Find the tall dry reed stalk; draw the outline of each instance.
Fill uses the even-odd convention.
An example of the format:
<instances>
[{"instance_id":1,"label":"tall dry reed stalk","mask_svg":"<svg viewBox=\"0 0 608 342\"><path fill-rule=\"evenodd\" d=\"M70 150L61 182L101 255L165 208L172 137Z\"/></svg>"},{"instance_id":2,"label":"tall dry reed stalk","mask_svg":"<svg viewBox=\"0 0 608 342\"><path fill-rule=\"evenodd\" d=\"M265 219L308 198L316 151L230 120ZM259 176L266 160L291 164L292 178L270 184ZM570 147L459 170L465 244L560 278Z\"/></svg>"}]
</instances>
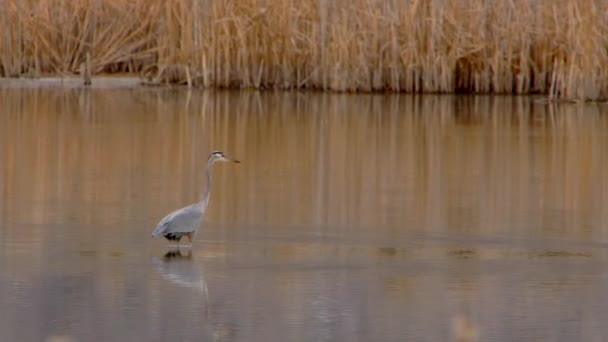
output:
<instances>
[{"instance_id":1,"label":"tall dry reed stalk","mask_svg":"<svg viewBox=\"0 0 608 342\"><path fill-rule=\"evenodd\" d=\"M0 12L0 76L11 76L77 73L86 56L90 52L93 73L138 72L157 84L167 82L211 87L310 88L342 91L449 92L522 94L539 93L555 98L600 99L608 96L608 2L603 0L476 0L466 1L444 0L108 0L4 0Z\"/></svg>"}]
</instances>

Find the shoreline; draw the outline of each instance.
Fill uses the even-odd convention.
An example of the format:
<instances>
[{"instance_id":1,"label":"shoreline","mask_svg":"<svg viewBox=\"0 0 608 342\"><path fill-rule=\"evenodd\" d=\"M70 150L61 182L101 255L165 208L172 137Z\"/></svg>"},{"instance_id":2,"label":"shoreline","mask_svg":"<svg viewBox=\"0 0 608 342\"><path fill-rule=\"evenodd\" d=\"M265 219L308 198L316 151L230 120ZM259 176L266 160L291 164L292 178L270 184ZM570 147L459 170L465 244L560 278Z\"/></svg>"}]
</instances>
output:
<instances>
[{"instance_id":1,"label":"shoreline","mask_svg":"<svg viewBox=\"0 0 608 342\"><path fill-rule=\"evenodd\" d=\"M547 94L538 94L528 93L524 94L510 93L504 93L448 92L441 93L433 92L422 93L414 92L370 91L361 92L341 91L327 89L308 89L296 88L292 89L270 88L263 89L246 87L216 87L192 86L187 84L157 83L124 73L120 74L108 74L92 76L89 84L85 84L85 79L81 75L35 77L27 78L18 78L0 77L0 89L146 89L176 89L174 88L238 91L257 91L261 92L272 91L318 92L332 94L369 95L401 95L422 96L426 95L435 96L439 95L452 96L494 96L529 97L537 104L563 103L567 104L582 103L590 103L607 104L608 100L604 98L582 100L556 97L551 97Z\"/></svg>"},{"instance_id":2,"label":"shoreline","mask_svg":"<svg viewBox=\"0 0 608 342\"><path fill-rule=\"evenodd\" d=\"M107 89L137 88L147 86L144 80L138 77L122 74L124 75L107 75L95 76L91 78L92 83L86 86L82 77L76 76L68 76L64 77L56 76L52 76L32 78L10 78L0 77L0 89L6 89L11 88L16 89L61 88L65 89L80 88Z\"/></svg>"},{"instance_id":3,"label":"shoreline","mask_svg":"<svg viewBox=\"0 0 608 342\"><path fill-rule=\"evenodd\" d=\"M528 97L541 104L556 103L606 103L607 99L581 100L551 97L545 94L488 93L462 92L447 92L443 93L431 92L425 93L409 92L371 91L361 92L339 91L328 89L306 89L296 88L292 89L268 88L264 89L235 87L231 88L219 87L190 86L186 84L156 83L128 74L107 74L89 77L90 83L86 84L84 78L78 75L33 77L27 78L18 78L0 77L0 89L137 89L152 88L168 89L172 88L238 91L257 91L261 92L272 91L318 92L332 94L369 95L401 95L422 96L426 95L435 96L439 95L452 96L497 96Z\"/></svg>"}]
</instances>

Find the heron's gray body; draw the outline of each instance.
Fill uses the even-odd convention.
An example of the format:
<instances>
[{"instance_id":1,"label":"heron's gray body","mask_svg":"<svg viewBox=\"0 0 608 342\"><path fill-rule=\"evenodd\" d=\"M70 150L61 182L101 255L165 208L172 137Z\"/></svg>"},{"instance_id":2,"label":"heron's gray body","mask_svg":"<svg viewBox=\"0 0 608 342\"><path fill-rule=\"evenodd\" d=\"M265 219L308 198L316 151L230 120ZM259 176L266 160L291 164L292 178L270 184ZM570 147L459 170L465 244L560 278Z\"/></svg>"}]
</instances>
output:
<instances>
[{"instance_id":1,"label":"heron's gray body","mask_svg":"<svg viewBox=\"0 0 608 342\"><path fill-rule=\"evenodd\" d=\"M201 225L203 218L203 212L198 204L194 204L189 206L179 209L169 214L162 219L152 233L153 238L161 235L165 236L168 240L174 240L178 241L186 234L195 232Z\"/></svg>"},{"instance_id":2,"label":"heron's gray body","mask_svg":"<svg viewBox=\"0 0 608 342\"><path fill-rule=\"evenodd\" d=\"M206 175L207 183L200 202L191 205L177 210L169 214L163 218L152 232L152 237L163 236L170 241L174 241L179 242L183 236L187 236L191 243L195 233L202 223L204 214L208 204L211 187L211 169L213 164L218 161L230 161L239 163L239 161L228 158L221 152L217 151L210 154L207 162L206 171Z\"/></svg>"}]
</instances>

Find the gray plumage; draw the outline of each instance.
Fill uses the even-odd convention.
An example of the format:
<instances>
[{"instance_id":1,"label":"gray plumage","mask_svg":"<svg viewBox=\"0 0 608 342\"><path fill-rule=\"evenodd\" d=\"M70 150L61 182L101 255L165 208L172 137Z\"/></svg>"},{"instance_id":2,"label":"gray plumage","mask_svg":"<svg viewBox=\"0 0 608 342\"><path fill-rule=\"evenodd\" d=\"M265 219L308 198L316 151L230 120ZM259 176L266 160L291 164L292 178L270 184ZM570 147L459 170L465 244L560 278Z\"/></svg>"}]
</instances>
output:
<instances>
[{"instance_id":1,"label":"gray plumage","mask_svg":"<svg viewBox=\"0 0 608 342\"><path fill-rule=\"evenodd\" d=\"M184 235L192 242L194 235L200 226L202 222L208 203L211 189L211 171L212 167L215 162L232 162L239 163L239 161L231 159L225 156L223 152L217 151L210 154L206 166L206 178L207 182L200 201L199 202L177 210L169 214L162 219L152 233L152 237L163 235L167 240L179 242Z\"/></svg>"},{"instance_id":2,"label":"gray plumage","mask_svg":"<svg viewBox=\"0 0 608 342\"><path fill-rule=\"evenodd\" d=\"M192 205L179 209L171 213L161 220L152 234L153 238L159 235L165 235L168 240L178 240L185 234L194 232L199 227L202 222L203 217L203 213L199 208L197 204Z\"/></svg>"}]
</instances>

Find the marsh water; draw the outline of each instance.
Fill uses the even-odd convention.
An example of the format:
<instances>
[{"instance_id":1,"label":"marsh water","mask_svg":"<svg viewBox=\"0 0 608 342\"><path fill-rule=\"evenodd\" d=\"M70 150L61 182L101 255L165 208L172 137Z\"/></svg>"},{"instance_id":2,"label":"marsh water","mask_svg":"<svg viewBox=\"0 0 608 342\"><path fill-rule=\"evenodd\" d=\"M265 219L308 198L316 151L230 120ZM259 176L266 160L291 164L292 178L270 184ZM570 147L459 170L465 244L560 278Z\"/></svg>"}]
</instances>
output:
<instances>
[{"instance_id":1,"label":"marsh water","mask_svg":"<svg viewBox=\"0 0 608 342\"><path fill-rule=\"evenodd\" d=\"M0 89L0 341L449 341L469 332L491 341L558 340L601 340L608 335L608 144L607 104L551 103L531 97L365 95L135 88L131 89ZM205 221L191 249L169 250L165 241L151 238L149 233L167 212L197 201L203 187L205 158L212 150L222 150L243 163L215 165L213 190Z\"/></svg>"}]
</instances>

